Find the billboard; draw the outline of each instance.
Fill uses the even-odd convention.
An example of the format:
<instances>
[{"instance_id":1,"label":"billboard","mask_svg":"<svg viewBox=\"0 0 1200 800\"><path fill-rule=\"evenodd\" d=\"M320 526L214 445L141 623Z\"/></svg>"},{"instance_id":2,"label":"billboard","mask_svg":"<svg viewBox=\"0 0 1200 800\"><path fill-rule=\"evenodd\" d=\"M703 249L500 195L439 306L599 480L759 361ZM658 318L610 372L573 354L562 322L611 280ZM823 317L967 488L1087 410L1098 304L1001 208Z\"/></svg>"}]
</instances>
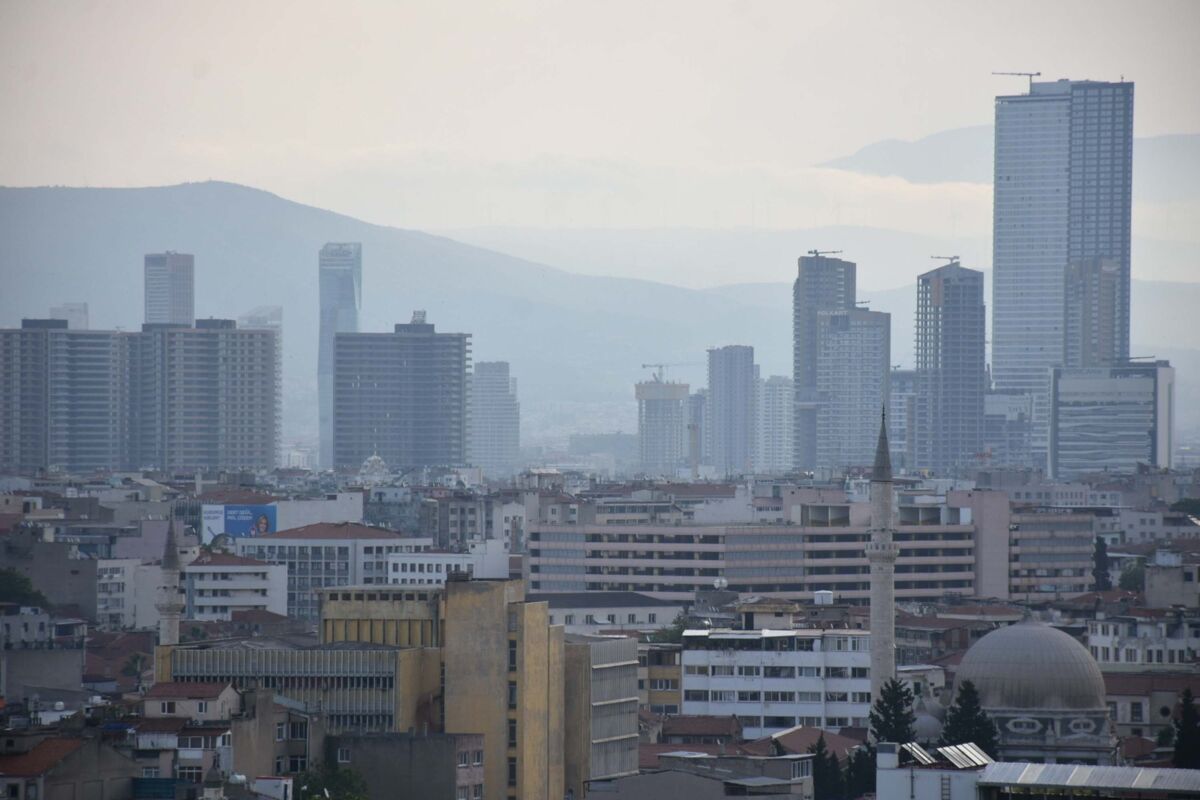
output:
<instances>
[{"instance_id":1,"label":"billboard","mask_svg":"<svg viewBox=\"0 0 1200 800\"><path fill-rule=\"evenodd\" d=\"M233 537L249 537L275 532L277 528L277 508L273 505L203 505L202 513L203 542L208 543L221 534L227 534Z\"/></svg>"}]
</instances>

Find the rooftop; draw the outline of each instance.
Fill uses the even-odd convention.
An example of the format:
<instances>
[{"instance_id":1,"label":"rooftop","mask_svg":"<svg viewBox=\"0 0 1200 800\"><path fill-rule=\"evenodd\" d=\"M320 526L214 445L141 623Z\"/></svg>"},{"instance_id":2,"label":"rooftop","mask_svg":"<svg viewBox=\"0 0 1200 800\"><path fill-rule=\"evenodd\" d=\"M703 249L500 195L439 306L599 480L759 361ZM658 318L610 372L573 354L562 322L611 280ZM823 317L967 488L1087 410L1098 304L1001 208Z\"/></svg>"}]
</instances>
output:
<instances>
[{"instance_id":1,"label":"rooftop","mask_svg":"<svg viewBox=\"0 0 1200 800\"><path fill-rule=\"evenodd\" d=\"M187 569L198 566L234 566L257 567L272 566L267 562L223 552L203 553L189 564Z\"/></svg>"},{"instance_id":2,"label":"rooftop","mask_svg":"<svg viewBox=\"0 0 1200 800\"><path fill-rule=\"evenodd\" d=\"M658 599L642 593L625 591L592 591L588 592L534 593L526 595L526 602L547 602L550 608L612 608L680 606L681 602Z\"/></svg>"},{"instance_id":3,"label":"rooftop","mask_svg":"<svg viewBox=\"0 0 1200 800\"><path fill-rule=\"evenodd\" d=\"M49 738L39 743L26 753L4 756L0 756L0 775L7 777L36 777L42 775L57 765L84 745L83 739Z\"/></svg>"},{"instance_id":4,"label":"rooftop","mask_svg":"<svg viewBox=\"0 0 1200 800\"><path fill-rule=\"evenodd\" d=\"M226 682L157 682L143 696L148 699L159 698L208 699L217 698L230 684Z\"/></svg>"},{"instance_id":5,"label":"rooftop","mask_svg":"<svg viewBox=\"0 0 1200 800\"><path fill-rule=\"evenodd\" d=\"M346 540L363 539L384 539L388 540L404 538L400 533L386 529L368 526L358 523L342 522L340 523L317 523L254 537L255 540L313 540L336 539Z\"/></svg>"}]
</instances>

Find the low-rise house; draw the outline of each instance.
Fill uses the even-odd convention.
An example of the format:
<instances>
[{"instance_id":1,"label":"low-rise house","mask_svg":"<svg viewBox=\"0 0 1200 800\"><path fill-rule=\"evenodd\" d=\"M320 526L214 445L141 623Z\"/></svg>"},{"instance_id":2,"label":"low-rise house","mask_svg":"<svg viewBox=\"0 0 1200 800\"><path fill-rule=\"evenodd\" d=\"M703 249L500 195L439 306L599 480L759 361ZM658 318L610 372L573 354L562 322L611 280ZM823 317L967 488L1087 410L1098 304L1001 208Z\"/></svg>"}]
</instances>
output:
<instances>
[{"instance_id":1,"label":"low-rise house","mask_svg":"<svg viewBox=\"0 0 1200 800\"><path fill-rule=\"evenodd\" d=\"M198 722L213 722L228 721L240 707L239 694L229 682L158 682L144 694L143 714L146 718L177 717Z\"/></svg>"},{"instance_id":2,"label":"low-rise house","mask_svg":"<svg viewBox=\"0 0 1200 800\"><path fill-rule=\"evenodd\" d=\"M0 759L0 795L10 800L58 800L68 798L92 800L127 800L133 796L132 781L138 775L136 763L99 738L35 737L9 738Z\"/></svg>"}]
</instances>

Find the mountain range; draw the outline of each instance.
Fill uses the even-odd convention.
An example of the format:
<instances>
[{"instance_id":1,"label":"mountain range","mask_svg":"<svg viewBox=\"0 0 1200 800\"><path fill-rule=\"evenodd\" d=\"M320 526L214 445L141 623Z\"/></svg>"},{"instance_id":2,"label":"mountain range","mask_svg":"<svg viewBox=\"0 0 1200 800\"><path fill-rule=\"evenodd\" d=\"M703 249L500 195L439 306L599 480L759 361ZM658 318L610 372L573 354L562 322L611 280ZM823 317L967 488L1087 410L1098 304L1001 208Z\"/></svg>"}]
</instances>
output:
<instances>
[{"instance_id":1,"label":"mountain range","mask_svg":"<svg viewBox=\"0 0 1200 800\"><path fill-rule=\"evenodd\" d=\"M742 284L736 260L730 261L728 285L700 290L635 278L595 277L424 232L374 225L236 184L209 182L153 188L0 188L0 326L18 325L21 318L45 316L50 306L69 301L89 302L92 328L136 328L142 321L142 256L169 249L196 255L196 315L234 318L260 304L284 307L284 438L311 439L316 424L317 252L326 241L363 242L363 330L386 330L422 308L439 330L472 332L474 360L508 360L519 382L524 432L529 441L559 440L570 432L632 430L636 423L632 384L648 375L642 363L672 363L670 377L703 385L705 348L734 343L754 345L763 374L791 374L791 290L789 283ZM1181 369L1180 424L1194 425L1200 406L1191 376L1200 375L1200 357L1189 315L1200 302L1200 285L1137 283L1134 291L1134 343L1138 353L1178 358ZM910 279L875 283L873 275L860 281L860 293L875 309L893 312L893 362L910 362L914 292ZM779 274L790 278L801 244L780 257ZM701 243L717 233L674 230L663 234L682 241L692 232ZM857 232L863 240L907 235L866 230ZM797 243L812 233L788 232L787 238Z\"/></svg>"}]
</instances>

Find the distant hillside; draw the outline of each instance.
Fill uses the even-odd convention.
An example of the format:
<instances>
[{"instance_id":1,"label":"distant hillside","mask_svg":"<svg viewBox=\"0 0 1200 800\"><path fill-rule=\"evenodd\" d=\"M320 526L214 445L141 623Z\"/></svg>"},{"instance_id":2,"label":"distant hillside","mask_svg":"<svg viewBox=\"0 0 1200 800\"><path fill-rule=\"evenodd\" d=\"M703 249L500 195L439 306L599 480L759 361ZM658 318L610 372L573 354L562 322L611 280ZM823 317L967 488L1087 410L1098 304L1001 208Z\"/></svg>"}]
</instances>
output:
<instances>
[{"instance_id":1,"label":"distant hillside","mask_svg":"<svg viewBox=\"0 0 1200 800\"><path fill-rule=\"evenodd\" d=\"M509 359L520 386L527 431L606 430L634 425L632 383L644 374L642 362L701 362L707 346L738 342L778 351L776 370L788 364L790 325L764 319L737 302L696 291L644 281L581 276L424 233L372 225L238 185L214 182L144 189L0 188L0 325L17 325L22 316L45 316L52 305L67 301L89 302L93 327L138 327L142 320L142 254L171 248L196 255L197 315L235 317L257 305L284 306L285 435L310 435L315 429L315 368L317 325L317 251L325 241L362 241L364 255L364 330L385 330L422 308L439 330L472 332L475 359ZM682 379L701 380L703 368L676 371Z\"/></svg>"}]
</instances>

